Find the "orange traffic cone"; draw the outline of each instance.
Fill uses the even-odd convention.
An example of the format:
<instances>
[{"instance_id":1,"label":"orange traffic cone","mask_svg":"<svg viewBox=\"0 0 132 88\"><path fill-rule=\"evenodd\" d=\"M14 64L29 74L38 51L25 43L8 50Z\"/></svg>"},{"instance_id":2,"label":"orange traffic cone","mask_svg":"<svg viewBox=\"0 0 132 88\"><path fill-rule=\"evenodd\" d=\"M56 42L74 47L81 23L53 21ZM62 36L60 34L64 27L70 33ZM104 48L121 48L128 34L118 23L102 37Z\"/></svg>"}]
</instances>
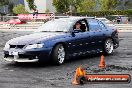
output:
<instances>
[{"instance_id":1,"label":"orange traffic cone","mask_svg":"<svg viewBox=\"0 0 132 88\"><path fill-rule=\"evenodd\" d=\"M77 79L81 76L85 76L86 73L84 69L83 70L81 66L77 68L75 72L74 77L72 81L73 82L71 83L75 85L80 84L80 80Z\"/></svg>"},{"instance_id":2,"label":"orange traffic cone","mask_svg":"<svg viewBox=\"0 0 132 88\"><path fill-rule=\"evenodd\" d=\"M104 57L104 55L102 55L100 59L99 68L103 69L104 68L106 67Z\"/></svg>"}]
</instances>

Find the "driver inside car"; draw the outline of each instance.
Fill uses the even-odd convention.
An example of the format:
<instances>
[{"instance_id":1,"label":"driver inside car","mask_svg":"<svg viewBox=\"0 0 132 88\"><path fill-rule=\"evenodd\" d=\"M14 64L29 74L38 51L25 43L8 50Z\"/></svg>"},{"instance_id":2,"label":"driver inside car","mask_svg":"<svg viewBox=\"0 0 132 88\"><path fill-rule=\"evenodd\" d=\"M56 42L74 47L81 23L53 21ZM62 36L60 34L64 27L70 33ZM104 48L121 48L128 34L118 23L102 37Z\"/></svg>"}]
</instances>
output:
<instances>
[{"instance_id":1,"label":"driver inside car","mask_svg":"<svg viewBox=\"0 0 132 88\"><path fill-rule=\"evenodd\" d=\"M77 31L82 32L81 27L81 23L79 22L78 21L75 25L74 31Z\"/></svg>"}]
</instances>

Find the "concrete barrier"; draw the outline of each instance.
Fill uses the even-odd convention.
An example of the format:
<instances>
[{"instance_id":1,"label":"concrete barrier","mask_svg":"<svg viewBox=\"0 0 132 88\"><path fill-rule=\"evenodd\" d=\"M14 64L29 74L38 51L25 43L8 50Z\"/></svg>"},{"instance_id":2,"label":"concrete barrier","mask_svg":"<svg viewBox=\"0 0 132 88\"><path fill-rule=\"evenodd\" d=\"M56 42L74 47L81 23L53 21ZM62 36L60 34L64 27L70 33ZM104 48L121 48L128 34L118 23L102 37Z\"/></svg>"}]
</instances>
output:
<instances>
[{"instance_id":1,"label":"concrete barrier","mask_svg":"<svg viewBox=\"0 0 132 88\"><path fill-rule=\"evenodd\" d=\"M7 29L37 29L43 24L20 24L14 25L6 24L2 24L4 25L0 25L0 29L2 30Z\"/></svg>"},{"instance_id":2,"label":"concrete barrier","mask_svg":"<svg viewBox=\"0 0 132 88\"><path fill-rule=\"evenodd\" d=\"M114 24L117 29L120 30L132 30L132 24Z\"/></svg>"}]
</instances>

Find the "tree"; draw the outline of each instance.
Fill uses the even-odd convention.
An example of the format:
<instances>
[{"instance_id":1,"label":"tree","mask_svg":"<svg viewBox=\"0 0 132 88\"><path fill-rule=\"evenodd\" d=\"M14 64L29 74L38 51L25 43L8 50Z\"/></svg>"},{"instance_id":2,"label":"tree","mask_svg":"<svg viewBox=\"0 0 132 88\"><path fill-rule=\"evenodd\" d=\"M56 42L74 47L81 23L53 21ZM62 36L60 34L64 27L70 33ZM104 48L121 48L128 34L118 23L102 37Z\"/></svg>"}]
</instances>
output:
<instances>
[{"instance_id":1,"label":"tree","mask_svg":"<svg viewBox=\"0 0 132 88\"><path fill-rule=\"evenodd\" d=\"M29 9L32 10L36 9L37 8L35 4L34 5L34 0L26 0L28 3Z\"/></svg>"},{"instance_id":2,"label":"tree","mask_svg":"<svg viewBox=\"0 0 132 88\"><path fill-rule=\"evenodd\" d=\"M83 12L87 11L85 12L89 11L93 11L95 9L96 5L96 0L53 0L53 4L55 7L57 12L63 13L66 12L73 10L71 11L75 13L78 12Z\"/></svg>"},{"instance_id":3,"label":"tree","mask_svg":"<svg viewBox=\"0 0 132 88\"><path fill-rule=\"evenodd\" d=\"M99 0L100 4L101 10L111 10L115 8L118 4L119 2L119 0Z\"/></svg>"},{"instance_id":4,"label":"tree","mask_svg":"<svg viewBox=\"0 0 132 88\"><path fill-rule=\"evenodd\" d=\"M10 13L13 13L13 9L14 5L13 3L9 3L8 5L8 9Z\"/></svg>"},{"instance_id":5,"label":"tree","mask_svg":"<svg viewBox=\"0 0 132 88\"><path fill-rule=\"evenodd\" d=\"M13 12L16 14L25 14L30 13L25 9L24 5L20 4L18 5L13 8Z\"/></svg>"},{"instance_id":6,"label":"tree","mask_svg":"<svg viewBox=\"0 0 132 88\"><path fill-rule=\"evenodd\" d=\"M132 9L132 1L130 0L126 0L123 2L120 1L120 2L123 6L122 5L123 9L123 10L130 9Z\"/></svg>"},{"instance_id":7,"label":"tree","mask_svg":"<svg viewBox=\"0 0 132 88\"><path fill-rule=\"evenodd\" d=\"M76 13L77 12L77 8L81 6L81 2L84 0L69 0L69 5L70 5L75 9L72 11Z\"/></svg>"},{"instance_id":8,"label":"tree","mask_svg":"<svg viewBox=\"0 0 132 88\"><path fill-rule=\"evenodd\" d=\"M67 12L71 10L71 6L72 7L74 12L77 12L77 8L78 8L80 4L83 0L53 0L53 5L56 9L56 11L62 13Z\"/></svg>"},{"instance_id":9,"label":"tree","mask_svg":"<svg viewBox=\"0 0 132 88\"><path fill-rule=\"evenodd\" d=\"M0 0L0 6L7 5L9 4L9 0Z\"/></svg>"},{"instance_id":10,"label":"tree","mask_svg":"<svg viewBox=\"0 0 132 88\"><path fill-rule=\"evenodd\" d=\"M77 6L77 12L85 12L94 11L96 6L96 1L94 0L82 0L82 3L81 1L80 5Z\"/></svg>"},{"instance_id":11,"label":"tree","mask_svg":"<svg viewBox=\"0 0 132 88\"><path fill-rule=\"evenodd\" d=\"M55 8L57 12L63 13L69 11L69 0L53 0L53 5Z\"/></svg>"},{"instance_id":12,"label":"tree","mask_svg":"<svg viewBox=\"0 0 132 88\"><path fill-rule=\"evenodd\" d=\"M49 13L50 11L51 10L47 9L46 8L45 13Z\"/></svg>"}]
</instances>

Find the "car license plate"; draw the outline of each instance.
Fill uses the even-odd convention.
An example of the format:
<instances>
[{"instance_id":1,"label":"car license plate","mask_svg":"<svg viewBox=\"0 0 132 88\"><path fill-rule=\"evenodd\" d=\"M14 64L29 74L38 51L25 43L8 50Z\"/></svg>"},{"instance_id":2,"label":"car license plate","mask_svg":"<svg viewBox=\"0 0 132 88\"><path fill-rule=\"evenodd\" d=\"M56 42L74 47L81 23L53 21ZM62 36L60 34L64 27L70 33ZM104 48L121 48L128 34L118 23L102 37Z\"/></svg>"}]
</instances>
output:
<instances>
[{"instance_id":1,"label":"car license plate","mask_svg":"<svg viewBox=\"0 0 132 88\"><path fill-rule=\"evenodd\" d=\"M14 56L18 55L18 52L13 51L8 53L10 54L8 55L16 55Z\"/></svg>"}]
</instances>

